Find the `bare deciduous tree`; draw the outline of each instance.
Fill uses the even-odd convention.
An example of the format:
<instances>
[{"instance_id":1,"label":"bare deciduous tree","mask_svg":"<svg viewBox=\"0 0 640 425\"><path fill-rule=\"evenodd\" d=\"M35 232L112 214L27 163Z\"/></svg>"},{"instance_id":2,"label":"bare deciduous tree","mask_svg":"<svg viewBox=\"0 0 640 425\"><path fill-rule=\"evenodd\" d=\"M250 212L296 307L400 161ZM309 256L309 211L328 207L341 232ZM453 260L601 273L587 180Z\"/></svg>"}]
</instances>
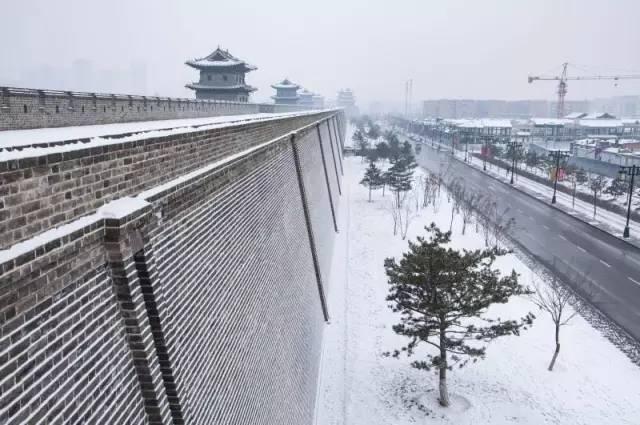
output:
<instances>
[{"instance_id":1,"label":"bare deciduous tree","mask_svg":"<svg viewBox=\"0 0 640 425\"><path fill-rule=\"evenodd\" d=\"M554 324L555 332L555 350L551 361L548 367L548 371L552 371L560 351L560 328L568 323L572 318L576 316L577 312L571 305L574 301L574 297L573 292L566 288L555 276L547 282L543 282L532 280L535 291L531 296L532 301L543 311L550 315Z\"/></svg>"},{"instance_id":2,"label":"bare deciduous tree","mask_svg":"<svg viewBox=\"0 0 640 425\"><path fill-rule=\"evenodd\" d=\"M468 191L463 194L463 200L461 205L462 221L463 219L462 230L462 234L464 236L467 224L471 221L475 212L481 204L482 200L482 195Z\"/></svg>"},{"instance_id":3,"label":"bare deciduous tree","mask_svg":"<svg viewBox=\"0 0 640 425\"><path fill-rule=\"evenodd\" d=\"M509 216L510 211L510 207L505 207L504 209L500 209L495 203L492 211L493 215L490 218L492 230L492 234L494 238L494 245L496 249L499 248L500 241L505 239L511 232L515 226L516 222L515 218Z\"/></svg>"}]
</instances>

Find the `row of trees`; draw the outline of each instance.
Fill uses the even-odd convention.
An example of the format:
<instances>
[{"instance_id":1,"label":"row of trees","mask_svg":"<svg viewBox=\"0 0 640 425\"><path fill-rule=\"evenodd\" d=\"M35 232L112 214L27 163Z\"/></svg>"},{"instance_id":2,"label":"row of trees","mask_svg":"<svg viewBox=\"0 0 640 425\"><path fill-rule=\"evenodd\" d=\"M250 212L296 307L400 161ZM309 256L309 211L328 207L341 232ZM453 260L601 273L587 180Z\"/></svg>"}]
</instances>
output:
<instances>
[{"instance_id":1,"label":"row of trees","mask_svg":"<svg viewBox=\"0 0 640 425\"><path fill-rule=\"evenodd\" d=\"M596 217L598 201L602 194L609 195L615 202L621 197L627 198L629 193L629 182L620 175L609 181L606 177L596 173L588 172L581 168L571 165L565 161L560 164L560 168L563 173L563 179L568 182L571 188L572 198L572 206L575 207L575 198L579 186L585 188L590 192L593 202L593 216ZM534 173L539 170L543 170L551 179L555 172L555 162L547 156L537 154L535 151L526 151L519 149L514 152L507 150L498 150L498 157L511 161L515 152L516 158L516 163L523 163L527 171ZM640 188L638 192L640 195Z\"/></svg>"}]
</instances>

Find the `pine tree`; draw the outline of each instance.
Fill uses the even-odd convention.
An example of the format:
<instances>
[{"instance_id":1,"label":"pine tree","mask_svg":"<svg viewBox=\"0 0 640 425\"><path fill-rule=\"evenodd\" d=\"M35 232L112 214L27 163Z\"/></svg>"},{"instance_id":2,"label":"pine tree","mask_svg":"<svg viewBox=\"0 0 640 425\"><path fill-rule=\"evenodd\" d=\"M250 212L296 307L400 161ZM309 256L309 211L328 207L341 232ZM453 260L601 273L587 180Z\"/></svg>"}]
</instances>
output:
<instances>
[{"instance_id":1,"label":"pine tree","mask_svg":"<svg viewBox=\"0 0 640 425\"><path fill-rule=\"evenodd\" d=\"M416 168L418 166L417 165L411 144L409 142L405 141L401 149L401 157L405 160L406 164L407 167L412 170Z\"/></svg>"},{"instance_id":2,"label":"pine tree","mask_svg":"<svg viewBox=\"0 0 640 425\"><path fill-rule=\"evenodd\" d=\"M377 151L378 158L383 160L385 159L389 159L390 153L389 145L385 142L381 142L375 145L375 147L376 153Z\"/></svg>"},{"instance_id":3,"label":"pine tree","mask_svg":"<svg viewBox=\"0 0 640 425\"><path fill-rule=\"evenodd\" d=\"M629 183L619 176L615 178L615 179L611 181L610 185L604 190L604 192L611 195L615 198L627 194L629 190Z\"/></svg>"},{"instance_id":4,"label":"pine tree","mask_svg":"<svg viewBox=\"0 0 640 425\"><path fill-rule=\"evenodd\" d=\"M353 133L352 140L356 143L358 150L358 154L364 159L367 153L369 147L369 143L367 139L364 135L363 131L358 130Z\"/></svg>"},{"instance_id":5,"label":"pine tree","mask_svg":"<svg viewBox=\"0 0 640 425\"><path fill-rule=\"evenodd\" d=\"M433 368L439 372L440 405L448 407L449 403L446 374L455 365L462 367L470 361L474 362L485 357L485 347L480 344L505 335L519 335L520 330L531 324L534 317L530 312L518 321L487 318L482 316L492 304L507 302L511 296L531 293L528 289L519 284L517 275L514 270L509 276L501 276L499 271L492 268L495 259L507 252L495 249L457 251L445 246L450 243L450 232L443 233L434 225L424 228L431 234L428 240L418 236L417 242L409 242L409 249L398 262L393 258L387 258L384 263L390 287L387 298L393 311L401 314L400 323L393 326L394 332L410 339L407 344L389 354L397 357L404 353L409 357L415 354L416 347L422 343L437 348L437 354L425 353L426 360L413 360L412 367L429 371ZM474 319L473 323L469 322L470 317ZM448 354L453 363L449 363ZM481 320L485 325L478 325Z\"/></svg>"},{"instance_id":6,"label":"pine tree","mask_svg":"<svg viewBox=\"0 0 640 425\"><path fill-rule=\"evenodd\" d=\"M584 169L580 169L582 168L578 169L575 172L576 182L577 180L578 184L582 184L586 183L589 179L587 174Z\"/></svg>"},{"instance_id":7,"label":"pine tree","mask_svg":"<svg viewBox=\"0 0 640 425\"><path fill-rule=\"evenodd\" d=\"M387 142L389 149L389 154L388 158L391 163L395 163L401 156L402 150L399 139L395 133L390 131L387 131L384 136Z\"/></svg>"},{"instance_id":8,"label":"pine tree","mask_svg":"<svg viewBox=\"0 0 640 425\"><path fill-rule=\"evenodd\" d=\"M368 137L374 140L377 140L380 136L380 129L375 123L371 122L369 124L369 129L367 133Z\"/></svg>"},{"instance_id":9,"label":"pine tree","mask_svg":"<svg viewBox=\"0 0 640 425\"><path fill-rule=\"evenodd\" d=\"M368 201L371 202L371 197L372 189L377 189L382 183L382 177L381 170L376 166L374 161L369 162L369 166L365 172L364 178L361 180L360 184L368 187L369 191L369 197Z\"/></svg>"},{"instance_id":10,"label":"pine tree","mask_svg":"<svg viewBox=\"0 0 640 425\"><path fill-rule=\"evenodd\" d=\"M401 193L406 192L412 189L413 170L407 160L401 157L396 160L386 173L386 182L394 193L396 197L397 206L401 206Z\"/></svg>"}]
</instances>

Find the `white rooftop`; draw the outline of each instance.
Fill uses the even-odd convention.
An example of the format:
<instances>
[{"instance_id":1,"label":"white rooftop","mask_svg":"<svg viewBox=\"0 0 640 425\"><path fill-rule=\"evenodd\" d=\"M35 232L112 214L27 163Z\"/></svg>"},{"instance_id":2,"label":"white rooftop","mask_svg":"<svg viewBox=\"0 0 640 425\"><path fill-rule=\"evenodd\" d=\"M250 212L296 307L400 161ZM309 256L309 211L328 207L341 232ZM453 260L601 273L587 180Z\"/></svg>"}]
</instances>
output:
<instances>
[{"instance_id":1,"label":"white rooftop","mask_svg":"<svg viewBox=\"0 0 640 425\"><path fill-rule=\"evenodd\" d=\"M622 120L616 119L585 119L587 118L579 120L579 125L584 127L595 128L618 127L624 126Z\"/></svg>"},{"instance_id":2,"label":"white rooftop","mask_svg":"<svg viewBox=\"0 0 640 425\"><path fill-rule=\"evenodd\" d=\"M572 123L572 119L558 118L533 118L530 120L534 125L541 126L562 126L567 125Z\"/></svg>"}]
</instances>

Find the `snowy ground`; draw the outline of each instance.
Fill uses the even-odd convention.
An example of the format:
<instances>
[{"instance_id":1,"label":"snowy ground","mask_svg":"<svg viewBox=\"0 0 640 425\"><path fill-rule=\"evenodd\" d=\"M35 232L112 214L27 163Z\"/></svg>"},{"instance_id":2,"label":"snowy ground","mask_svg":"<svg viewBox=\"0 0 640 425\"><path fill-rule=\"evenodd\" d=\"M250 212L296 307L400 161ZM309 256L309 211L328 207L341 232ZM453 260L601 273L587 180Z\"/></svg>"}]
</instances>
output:
<instances>
[{"instance_id":1,"label":"snowy ground","mask_svg":"<svg viewBox=\"0 0 640 425\"><path fill-rule=\"evenodd\" d=\"M392 332L391 327L399 318L388 309L385 299L387 286L383 265L384 257L399 257L408 244L392 233L392 218L386 207L389 197L374 192L374 203L367 202L367 189L359 184L365 165L353 157L345 160L345 190L340 212L340 232L336 247L328 297L331 324L326 326L316 420L318 425L359 424L373 425L432 424L640 424L640 369L578 315L562 331L562 348L555 370L550 373L546 369L554 347L552 322L527 299L519 298L494 310L504 317L518 318L530 311L538 316L533 327L520 335L500 338L489 345L486 359L449 374L453 405L446 410L437 405L437 379L434 374L413 369L406 358L400 360L382 357L382 353L397 347L403 340ZM442 196L437 213L432 206L421 210L409 229L409 239L424 233L423 226L433 222L448 230L450 211L446 196ZM460 219L456 217L452 246L479 249L483 244L482 238L471 225L463 237L460 233ZM513 254L499 260L499 266L505 273L515 268L524 283L530 284L532 272Z\"/></svg>"}]
</instances>

